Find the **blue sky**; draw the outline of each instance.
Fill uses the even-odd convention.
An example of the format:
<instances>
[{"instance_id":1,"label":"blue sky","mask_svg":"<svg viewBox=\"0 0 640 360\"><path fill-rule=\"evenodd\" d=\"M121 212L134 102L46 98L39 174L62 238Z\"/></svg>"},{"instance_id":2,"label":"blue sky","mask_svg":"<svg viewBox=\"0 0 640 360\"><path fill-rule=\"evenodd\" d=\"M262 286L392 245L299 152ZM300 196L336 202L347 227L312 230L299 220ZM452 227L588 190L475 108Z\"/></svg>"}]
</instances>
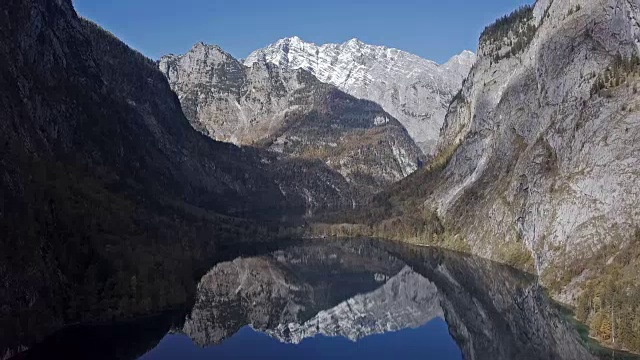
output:
<instances>
[{"instance_id":1,"label":"blue sky","mask_svg":"<svg viewBox=\"0 0 640 360\"><path fill-rule=\"evenodd\" d=\"M307 41L318 43L341 42L357 37L364 42L398 48L438 62L444 62L451 56L466 49L475 51L479 34L486 25L521 5L530 4L533 0L263 0L73 0L79 14L96 22L111 31L130 45L155 60L166 53L182 54L198 41L219 45L237 58L245 57L253 50L263 47L281 38L296 35Z\"/></svg>"}]
</instances>

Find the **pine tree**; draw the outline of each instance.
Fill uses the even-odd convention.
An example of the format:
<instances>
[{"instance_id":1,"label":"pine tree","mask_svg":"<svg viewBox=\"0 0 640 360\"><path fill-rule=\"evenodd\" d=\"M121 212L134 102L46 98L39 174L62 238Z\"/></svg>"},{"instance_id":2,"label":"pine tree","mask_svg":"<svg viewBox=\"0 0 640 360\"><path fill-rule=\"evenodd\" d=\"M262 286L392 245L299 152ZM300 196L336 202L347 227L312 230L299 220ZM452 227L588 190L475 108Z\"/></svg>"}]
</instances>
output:
<instances>
[{"instance_id":1,"label":"pine tree","mask_svg":"<svg viewBox=\"0 0 640 360\"><path fill-rule=\"evenodd\" d=\"M611 339L612 327L611 321L609 317L607 316L602 315L601 318L600 324L597 330L598 332L598 337L599 337L605 340L609 340Z\"/></svg>"},{"instance_id":2,"label":"pine tree","mask_svg":"<svg viewBox=\"0 0 640 360\"><path fill-rule=\"evenodd\" d=\"M585 290L585 292L581 296L578 301L576 308L576 312L575 310L577 320L585 323L591 313L590 294L591 293Z\"/></svg>"}]
</instances>

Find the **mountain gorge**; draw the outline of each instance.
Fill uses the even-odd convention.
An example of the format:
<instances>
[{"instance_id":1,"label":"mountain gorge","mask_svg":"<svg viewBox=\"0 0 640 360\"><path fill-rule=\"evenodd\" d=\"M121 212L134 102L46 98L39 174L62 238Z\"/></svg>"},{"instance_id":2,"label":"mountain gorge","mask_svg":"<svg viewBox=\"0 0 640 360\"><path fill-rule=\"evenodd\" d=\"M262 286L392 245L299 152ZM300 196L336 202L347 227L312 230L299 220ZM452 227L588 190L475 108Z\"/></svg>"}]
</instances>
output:
<instances>
[{"instance_id":1,"label":"mountain gorge","mask_svg":"<svg viewBox=\"0 0 640 360\"><path fill-rule=\"evenodd\" d=\"M255 63L268 62L285 69L302 69L308 71L321 81L335 86L355 97L374 101L402 123L414 140L427 155L431 154L438 140L438 135L450 102L460 89L462 82L467 76L477 56L469 51L465 51L441 65L400 50L366 44L356 38L341 44L330 44L318 45L306 42L296 37L281 40L264 48L255 51L246 58L245 64L249 66Z\"/></svg>"},{"instance_id":2,"label":"mountain gorge","mask_svg":"<svg viewBox=\"0 0 640 360\"><path fill-rule=\"evenodd\" d=\"M199 43L183 56L164 56L159 62L159 66L179 98L186 115L196 129L216 140L257 147L288 158L319 160L342 175L347 181L364 194L374 193L414 172L418 167L422 154L401 124L375 103L358 99L344 93L333 86L321 82L305 70L289 69L259 60L247 67L218 47Z\"/></svg>"}]
</instances>

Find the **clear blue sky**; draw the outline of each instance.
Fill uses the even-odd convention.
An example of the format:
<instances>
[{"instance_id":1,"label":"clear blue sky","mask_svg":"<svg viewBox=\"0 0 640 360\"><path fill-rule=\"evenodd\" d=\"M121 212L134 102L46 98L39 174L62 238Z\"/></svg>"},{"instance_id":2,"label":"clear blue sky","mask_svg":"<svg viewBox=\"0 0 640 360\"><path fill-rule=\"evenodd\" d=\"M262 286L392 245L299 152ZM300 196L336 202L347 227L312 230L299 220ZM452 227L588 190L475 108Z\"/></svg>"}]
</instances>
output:
<instances>
[{"instance_id":1,"label":"clear blue sky","mask_svg":"<svg viewBox=\"0 0 640 360\"><path fill-rule=\"evenodd\" d=\"M168 53L182 54L198 41L219 45L238 59L245 57L252 51L272 43L281 38L296 35L307 41L318 43L342 42L355 37L367 43L398 48L438 62L444 62L451 56L467 49L475 52L479 35L483 28L497 18L524 4L532 3L532 0L262 0L74 0L75 8L81 15L98 23L118 36L131 46L154 59Z\"/></svg>"}]
</instances>

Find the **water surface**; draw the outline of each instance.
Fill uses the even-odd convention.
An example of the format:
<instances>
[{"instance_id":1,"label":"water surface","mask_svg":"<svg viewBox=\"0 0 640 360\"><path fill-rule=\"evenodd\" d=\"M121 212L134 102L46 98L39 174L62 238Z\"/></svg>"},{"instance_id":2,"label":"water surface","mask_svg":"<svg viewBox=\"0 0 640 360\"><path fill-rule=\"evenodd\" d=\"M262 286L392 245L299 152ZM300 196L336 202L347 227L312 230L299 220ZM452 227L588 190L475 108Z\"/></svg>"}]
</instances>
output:
<instances>
[{"instance_id":1,"label":"water surface","mask_svg":"<svg viewBox=\"0 0 640 360\"><path fill-rule=\"evenodd\" d=\"M51 358L52 354L69 358L120 359L368 359L588 359L592 358L575 331L549 302L535 277L486 260L445 251L376 240L364 239L332 241L301 241L265 254L242 257L215 265L198 283L195 303L184 310L115 325L75 327L58 333L23 354L21 358Z\"/></svg>"},{"instance_id":2,"label":"water surface","mask_svg":"<svg viewBox=\"0 0 640 360\"><path fill-rule=\"evenodd\" d=\"M291 345L277 340L248 326L242 328L230 338L219 345L201 348L194 344L188 336L183 334L170 334L163 338L157 347L142 357L142 359L176 359L180 358L199 359L338 359L462 359L462 354L448 332L447 323L438 318L416 329L406 329L389 333L372 335L355 342L343 337L329 337L322 335L303 340L299 345Z\"/></svg>"}]
</instances>

